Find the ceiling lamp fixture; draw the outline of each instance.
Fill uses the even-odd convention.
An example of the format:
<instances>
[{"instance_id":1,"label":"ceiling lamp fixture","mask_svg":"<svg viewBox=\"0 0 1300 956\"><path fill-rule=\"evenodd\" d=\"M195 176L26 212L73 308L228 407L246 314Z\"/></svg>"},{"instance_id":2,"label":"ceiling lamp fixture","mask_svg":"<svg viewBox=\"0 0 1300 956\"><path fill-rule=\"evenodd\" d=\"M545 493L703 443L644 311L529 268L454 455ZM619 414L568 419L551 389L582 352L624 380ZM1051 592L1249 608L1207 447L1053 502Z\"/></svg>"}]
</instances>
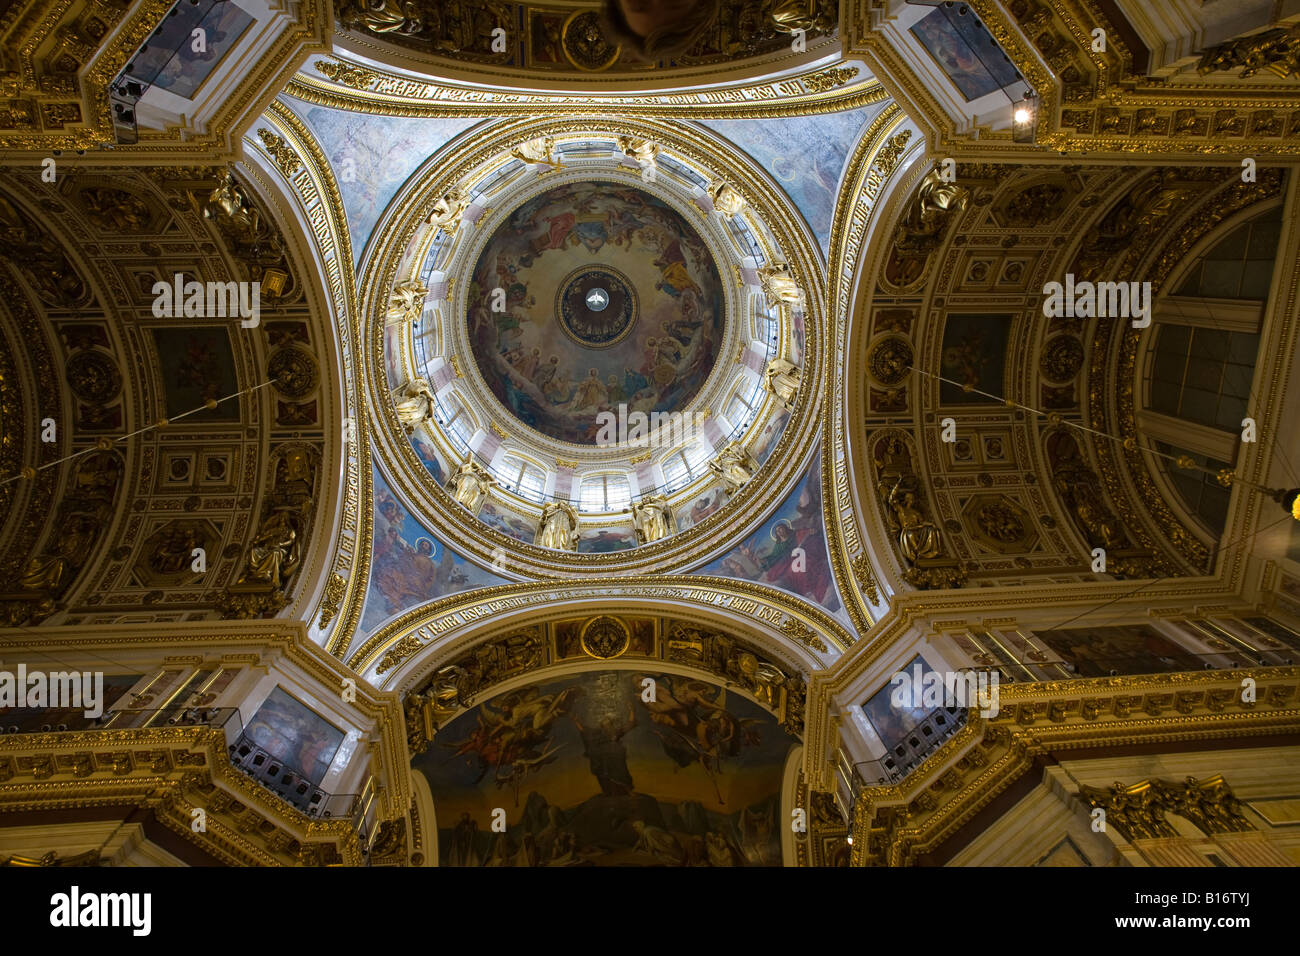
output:
<instances>
[{"instance_id":1,"label":"ceiling lamp fixture","mask_svg":"<svg viewBox=\"0 0 1300 956\"><path fill-rule=\"evenodd\" d=\"M1023 98L1013 103L1012 112L1012 129L1013 141L1017 143L1035 143L1037 120L1037 97L1031 92L1027 90Z\"/></svg>"}]
</instances>

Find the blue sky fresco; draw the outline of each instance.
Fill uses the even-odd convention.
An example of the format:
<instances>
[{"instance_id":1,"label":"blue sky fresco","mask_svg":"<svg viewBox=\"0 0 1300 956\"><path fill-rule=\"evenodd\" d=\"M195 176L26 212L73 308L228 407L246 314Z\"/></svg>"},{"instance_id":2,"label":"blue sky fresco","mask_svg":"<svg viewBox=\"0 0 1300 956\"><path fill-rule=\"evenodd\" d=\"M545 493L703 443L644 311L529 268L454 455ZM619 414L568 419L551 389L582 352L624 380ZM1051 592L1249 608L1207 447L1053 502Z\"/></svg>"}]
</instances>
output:
<instances>
[{"instance_id":1,"label":"blue sky fresco","mask_svg":"<svg viewBox=\"0 0 1300 956\"><path fill-rule=\"evenodd\" d=\"M355 261L359 262L365 245L382 213L399 189L428 157L462 132L484 121L480 118L416 118L376 116L311 105L286 97L284 98L307 124L329 159L341 192L348 221Z\"/></svg>"},{"instance_id":2,"label":"blue sky fresco","mask_svg":"<svg viewBox=\"0 0 1300 956\"><path fill-rule=\"evenodd\" d=\"M838 183L845 164L864 127L880 112L884 104L874 104L854 110L827 114L778 118L700 121L702 125L727 138L762 166L781 185L802 214L821 245L824 253L829 254L830 234Z\"/></svg>"}]
</instances>

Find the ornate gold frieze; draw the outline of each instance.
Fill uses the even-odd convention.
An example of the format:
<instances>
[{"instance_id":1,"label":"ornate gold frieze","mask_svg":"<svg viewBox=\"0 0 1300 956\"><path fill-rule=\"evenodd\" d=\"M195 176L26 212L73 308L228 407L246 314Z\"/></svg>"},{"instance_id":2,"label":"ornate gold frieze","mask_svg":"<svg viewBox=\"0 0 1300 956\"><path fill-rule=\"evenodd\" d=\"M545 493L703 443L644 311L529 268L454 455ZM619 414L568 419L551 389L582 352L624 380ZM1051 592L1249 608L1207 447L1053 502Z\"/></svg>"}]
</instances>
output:
<instances>
[{"instance_id":1,"label":"ornate gold frieze","mask_svg":"<svg viewBox=\"0 0 1300 956\"><path fill-rule=\"evenodd\" d=\"M1004 685L1000 689L1000 712L995 720L984 720L973 709L966 725L899 785L862 788L855 805L853 865L909 865L922 853L933 850L1031 767L1036 756L1107 746L1263 736L1300 731L1300 710L1293 705L1300 687L1300 668L1282 667L1244 671L1159 674ZM1258 682L1257 698L1243 700L1242 680L1248 676ZM1175 699L1181 707L1168 712Z\"/></svg>"}]
</instances>

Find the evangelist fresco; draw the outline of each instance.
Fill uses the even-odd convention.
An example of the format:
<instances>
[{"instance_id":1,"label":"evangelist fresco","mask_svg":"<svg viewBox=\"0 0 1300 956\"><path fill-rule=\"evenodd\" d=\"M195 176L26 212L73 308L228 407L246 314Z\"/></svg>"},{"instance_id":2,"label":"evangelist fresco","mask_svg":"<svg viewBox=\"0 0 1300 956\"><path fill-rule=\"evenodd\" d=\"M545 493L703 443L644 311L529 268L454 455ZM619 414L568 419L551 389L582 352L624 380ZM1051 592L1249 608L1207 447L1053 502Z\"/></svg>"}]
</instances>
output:
<instances>
[{"instance_id":1,"label":"evangelist fresco","mask_svg":"<svg viewBox=\"0 0 1300 956\"><path fill-rule=\"evenodd\" d=\"M706 120L700 123L734 143L768 172L785 191L807 222L825 254L829 255L830 236L840 179L845 164L864 127L881 111L882 105L874 104L859 109L826 114L758 119Z\"/></svg>"},{"instance_id":2,"label":"evangelist fresco","mask_svg":"<svg viewBox=\"0 0 1300 956\"><path fill-rule=\"evenodd\" d=\"M362 630L371 631L387 619L412 607L463 591L505 583L503 579L470 562L447 547L397 501L380 472L376 468L373 473L375 509L371 571L361 622Z\"/></svg>"},{"instance_id":3,"label":"evangelist fresco","mask_svg":"<svg viewBox=\"0 0 1300 956\"><path fill-rule=\"evenodd\" d=\"M173 418L196 409L200 410L187 417L188 422L211 421L240 421L240 402L238 398L222 402L214 410L201 408L207 399L222 399L238 391L234 357L228 333L224 328L152 328L152 333L158 358L158 366L166 398L166 417Z\"/></svg>"},{"instance_id":4,"label":"evangelist fresco","mask_svg":"<svg viewBox=\"0 0 1300 956\"><path fill-rule=\"evenodd\" d=\"M277 686L268 696L244 730L242 735L302 775L317 787L327 774L344 736L343 732Z\"/></svg>"},{"instance_id":5,"label":"evangelist fresco","mask_svg":"<svg viewBox=\"0 0 1300 956\"><path fill-rule=\"evenodd\" d=\"M977 18L967 10L939 6L911 27L911 31L965 98L970 102L1014 83L1019 79L1014 65L1005 59L1003 52Z\"/></svg>"},{"instance_id":6,"label":"evangelist fresco","mask_svg":"<svg viewBox=\"0 0 1300 956\"><path fill-rule=\"evenodd\" d=\"M946 317L941 358L941 374L946 378L994 395L1004 395L1004 373L1010 326L1010 316L981 314L950 314ZM996 403L994 399L972 392L944 381L940 385L940 404L965 404Z\"/></svg>"},{"instance_id":7,"label":"evangelist fresco","mask_svg":"<svg viewBox=\"0 0 1300 956\"><path fill-rule=\"evenodd\" d=\"M599 432L598 414L625 404L629 412L679 412L701 388L713 368L723 332L724 298L718 271L702 239L681 215L653 196L629 186L605 182L583 182L560 185L526 202L497 229L477 261L468 295L468 331L478 370L491 391L523 423L558 440L593 445ZM505 311L491 311L490 296L497 287L505 291Z\"/></svg>"},{"instance_id":8,"label":"evangelist fresco","mask_svg":"<svg viewBox=\"0 0 1300 956\"><path fill-rule=\"evenodd\" d=\"M437 818L440 864L452 866L765 866L781 865L781 788L787 755L796 742L765 709L727 689L687 677L637 671L601 671L569 676L499 695L450 721L412 765L429 783ZM492 832L493 809L505 810L506 832ZM646 678L654 681L654 700L645 701Z\"/></svg>"},{"instance_id":9,"label":"evangelist fresco","mask_svg":"<svg viewBox=\"0 0 1300 956\"><path fill-rule=\"evenodd\" d=\"M774 514L753 534L728 555L694 572L765 583L789 591L843 618L843 607L833 575L826 543L822 518L821 471L820 454L815 454L812 464L800 482Z\"/></svg>"},{"instance_id":10,"label":"evangelist fresco","mask_svg":"<svg viewBox=\"0 0 1300 956\"><path fill-rule=\"evenodd\" d=\"M480 118L412 118L371 115L316 106L285 97L297 114L304 119L318 142L326 152L343 200L355 259L358 263L365 246L380 216L399 189L430 156L458 135L484 121ZM308 63L305 72L315 72Z\"/></svg>"},{"instance_id":11,"label":"evangelist fresco","mask_svg":"<svg viewBox=\"0 0 1300 956\"><path fill-rule=\"evenodd\" d=\"M1035 631L1035 635L1065 660L1078 677L1108 676L1112 670L1122 674L1136 674L1198 670L1204 664L1195 654L1176 644L1147 625L1127 625L1084 629L1062 629Z\"/></svg>"}]
</instances>

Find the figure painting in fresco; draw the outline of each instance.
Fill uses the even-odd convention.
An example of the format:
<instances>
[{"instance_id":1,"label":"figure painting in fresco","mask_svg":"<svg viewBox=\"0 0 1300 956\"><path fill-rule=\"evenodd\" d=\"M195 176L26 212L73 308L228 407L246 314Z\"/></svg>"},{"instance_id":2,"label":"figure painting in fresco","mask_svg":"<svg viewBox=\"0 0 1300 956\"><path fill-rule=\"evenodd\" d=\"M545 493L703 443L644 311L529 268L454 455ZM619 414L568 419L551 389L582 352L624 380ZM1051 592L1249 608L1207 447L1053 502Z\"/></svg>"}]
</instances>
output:
<instances>
[{"instance_id":1,"label":"figure painting in fresco","mask_svg":"<svg viewBox=\"0 0 1300 956\"><path fill-rule=\"evenodd\" d=\"M843 607L835 584L825 539L822 515L821 474L820 456L815 454L813 465L791 495L765 524L728 555L704 568L702 572L774 585L818 603L834 614Z\"/></svg>"},{"instance_id":2,"label":"figure painting in fresco","mask_svg":"<svg viewBox=\"0 0 1300 956\"><path fill-rule=\"evenodd\" d=\"M475 866L687 865L694 866L780 865L780 801L786 761L796 741L760 705L709 682L680 676L629 671L594 671L551 680L490 698L451 720L412 765L428 780L440 823L438 841L442 865ZM484 824L498 807L505 811L505 832L498 832ZM655 684L653 697L643 695L646 680Z\"/></svg>"},{"instance_id":3,"label":"figure painting in fresco","mask_svg":"<svg viewBox=\"0 0 1300 956\"><path fill-rule=\"evenodd\" d=\"M626 404L630 412L678 411L698 391L712 370L721 341L723 302L721 280L703 239L679 214L653 196L629 186L607 183L570 183L550 190L525 203L495 232L476 264L469 297L468 331L477 366L489 388L522 422L550 436L577 443L593 443L599 430L597 414ZM601 266L632 271L637 300L630 332L605 348L575 346L554 319L556 287L574 267ZM505 292L505 310L493 312L487 305L488 291L499 288Z\"/></svg>"}]
</instances>

